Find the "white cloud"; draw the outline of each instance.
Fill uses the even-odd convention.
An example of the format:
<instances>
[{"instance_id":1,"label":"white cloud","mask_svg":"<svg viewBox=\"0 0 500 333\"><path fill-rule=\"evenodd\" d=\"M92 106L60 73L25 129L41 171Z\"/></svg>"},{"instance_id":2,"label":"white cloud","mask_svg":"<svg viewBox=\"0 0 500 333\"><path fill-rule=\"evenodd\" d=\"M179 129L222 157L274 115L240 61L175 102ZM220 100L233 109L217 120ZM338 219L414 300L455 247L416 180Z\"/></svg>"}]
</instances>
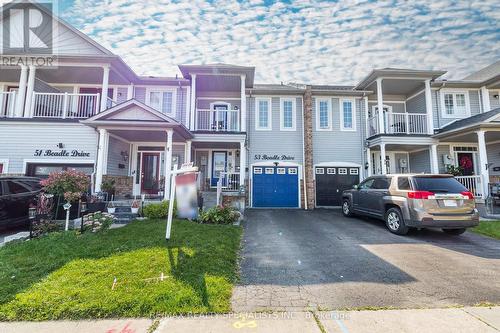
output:
<instances>
[{"instance_id":1,"label":"white cloud","mask_svg":"<svg viewBox=\"0 0 500 333\"><path fill-rule=\"evenodd\" d=\"M112 0L105 3L98 0L77 0L70 11L61 13L63 17L125 60L138 74L157 75L174 75L178 72L177 65L188 63L211 63L220 62L256 66L256 82L294 81L339 84L354 84L373 68L388 67L399 67L448 70L452 78L458 78L500 59L500 4L497 0L473 1L390 1L380 2L354 1L334 3L303 0L289 5L279 2L265 7L262 1L239 2L215 1L210 3L205 1L173 2L165 0L149 1Z\"/></svg>"}]
</instances>

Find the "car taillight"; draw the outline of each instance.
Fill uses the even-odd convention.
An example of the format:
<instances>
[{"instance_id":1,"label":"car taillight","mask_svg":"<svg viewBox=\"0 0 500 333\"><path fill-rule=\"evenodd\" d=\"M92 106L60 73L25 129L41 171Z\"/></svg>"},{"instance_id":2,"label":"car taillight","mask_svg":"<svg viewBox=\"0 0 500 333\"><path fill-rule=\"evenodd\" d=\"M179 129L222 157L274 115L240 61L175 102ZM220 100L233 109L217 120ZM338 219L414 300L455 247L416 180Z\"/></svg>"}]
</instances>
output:
<instances>
[{"instance_id":1,"label":"car taillight","mask_svg":"<svg viewBox=\"0 0 500 333\"><path fill-rule=\"evenodd\" d=\"M430 196L434 196L434 194L433 192L425 191L412 191L408 192L408 197L411 199L429 199Z\"/></svg>"},{"instance_id":2,"label":"car taillight","mask_svg":"<svg viewBox=\"0 0 500 333\"><path fill-rule=\"evenodd\" d=\"M462 195L468 198L469 199L474 199L474 194L469 191L463 191L465 192L461 192L461 196Z\"/></svg>"}]
</instances>

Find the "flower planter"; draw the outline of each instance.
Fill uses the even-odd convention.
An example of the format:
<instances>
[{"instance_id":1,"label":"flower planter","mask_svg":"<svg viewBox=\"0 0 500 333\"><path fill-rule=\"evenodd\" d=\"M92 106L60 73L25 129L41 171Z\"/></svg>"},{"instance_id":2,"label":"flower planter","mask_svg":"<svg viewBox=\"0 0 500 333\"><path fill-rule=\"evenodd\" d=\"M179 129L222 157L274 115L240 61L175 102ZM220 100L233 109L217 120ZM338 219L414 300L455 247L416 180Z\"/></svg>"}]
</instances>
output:
<instances>
[{"instance_id":1,"label":"flower planter","mask_svg":"<svg viewBox=\"0 0 500 333\"><path fill-rule=\"evenodd\" d=\"M137 208L132 207L131 210L132 214L138 214L139 210L138 206Z\"/></svg>"},{"instance_id":2,"label":"flower planter","mask_svg":"<svg viewBox=\"0 0 500 333\"><path fill-rule=\"evenodd\" d=\"M107 212L111 214L114 214L116 209L117 208L112 207L114 208L107 208Z\"/></svg>"}]
</instances>

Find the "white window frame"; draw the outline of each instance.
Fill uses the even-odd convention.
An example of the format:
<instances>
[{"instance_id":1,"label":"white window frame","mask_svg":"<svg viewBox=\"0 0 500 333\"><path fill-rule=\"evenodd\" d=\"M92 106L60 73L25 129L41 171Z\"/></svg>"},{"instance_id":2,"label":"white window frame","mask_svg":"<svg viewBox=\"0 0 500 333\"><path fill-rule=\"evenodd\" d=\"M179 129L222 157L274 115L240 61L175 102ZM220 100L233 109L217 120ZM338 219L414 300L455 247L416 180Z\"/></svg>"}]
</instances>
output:
<instances>
[{"instance_id":1,"label":"white window frame","mask_svg":"<svg viewBox=\"0 0 500 333\"><path fill-rule=\"evenodd\" d=\"M331 131L332 129L332 106L331 99L329 98L316 98L316 130L319 131ZM323 128L321 127L320 114L320 103L322 102L326 102L327 104L328 124L328 126Z\"/></svg>"},{"instance_id":2,"label":"white window frame","mask_svg":"<svg viewBox=\"0 0 500 333\"><path fill-rule=\"evenodd\" d=\"M163 114L169 115L170 116L174 116L176 115L177 107L177 90L176 88L172 88L158 87L160 88L152 87L147 87L146 89L145 104L153 108L157 111ZM170 113L164 113L163 110L163 97L160 101L160 110L158 110L152 106L151 105L150 95L154 92L161 93L167 92L171 92L172 94L172 109Z\"/></svg>"},{"instance_id":3,"label":"white window frame","mask_svg":"<svg viewBox=\"0 0 500 333\"><path fill-rule=\"evenodd\" d=\"M256 115L255 120L256 118L255 125L255 130L262 131L268 131L272 130L272 99L270 98L264 98L260 97L255 99L255 113ZM267 127L261 127L260 124L260 115L259 102L260 102L265 100L268 104L268 112L267 110L268 116L268 122Z\"/></svg>"},{"instance_id":4,"label":"white window frame","mask_svg":"<svg viewBox=\"0 0 500 333\"><path fill-rule=\"evenodd\" d=\"M3 169L1 173L0 174L6 174L8 173L9 165L9 159L0 159L0 164L4 165L3 166Z\"/></svg>"},{"instance_id":5,"label":"white window frame","mask_svg":"<svg viewBox=\"0 0 500 333\"><path fill-rule=\"evenodd\" d=\"M263 174L263 168L261 167L254 167L253 171L255 171L252 173L257 174Z\"/></svg>"},{"instance_id":6,"label":"white window frame","mask_svg":"<svg viewBox=\"0 0 500 333\"><path fill-rule=\"evenodd\" d=\"M357 124L356 123L356 100L353 98L340 98L339 101L340 122L340 127L341 131L356 131ZM351 102L352 108L352 128L348 128L344 127L344 116L343 103L345 102Z\"/></svg>"},{"instance_id":7,"label":"white window frame","mask_svg":"<svg viewBox=\"0 0 500 333\"><path fill-rule=\"evenodd\" d=\"M447 119L466 118L471 116L469 90L462 90L458 89L448 90L442 89L440 92L441 114L441 118ZM465 114L456 114L456 94L463 94L465 97ZM447 114L445 106L445 94L449 94L453 95L453 100L454 114Z\"/></svg>"},{"instance_id":8,"label":"white window frame","mask_svg":"<svg viewBox=\"0 0 500 333\"><path fill-rule=\"evenodd\" d=\"M296 125L297 121L296 116L296 99L294 98L280 98L280 131L296 131ZM284 127L284 102L286 101L291 101L292 103L292 127Z\"/></svg>"},{"instance_id":9,"label":"white window frame","mask_svg":"<svg viewBox=\"0 0 500 333\"><path fill-rule=\"evenodd\" d=\"M315 172L315 174L319 174L322 175L326 172L325 171L323 167L316 167Z\"/></svg>"}]
</instances>

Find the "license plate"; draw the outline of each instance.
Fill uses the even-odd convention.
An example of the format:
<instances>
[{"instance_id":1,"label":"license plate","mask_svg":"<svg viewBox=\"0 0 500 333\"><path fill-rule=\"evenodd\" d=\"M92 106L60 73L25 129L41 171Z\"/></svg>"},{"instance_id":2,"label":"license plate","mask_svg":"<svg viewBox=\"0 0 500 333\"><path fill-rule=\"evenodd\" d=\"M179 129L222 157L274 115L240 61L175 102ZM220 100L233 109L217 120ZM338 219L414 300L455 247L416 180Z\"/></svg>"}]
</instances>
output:
<instances>
[{"instance_id":1,"label":"license plate","mask_svg":"<svg viewBox=\"0 0 500 333\"><path fill-rule=\"evenodd\" d=\"M455 200L443 200L444 206L449 207L457 207L457 201Z\"/></svg>"}]
</instances>

